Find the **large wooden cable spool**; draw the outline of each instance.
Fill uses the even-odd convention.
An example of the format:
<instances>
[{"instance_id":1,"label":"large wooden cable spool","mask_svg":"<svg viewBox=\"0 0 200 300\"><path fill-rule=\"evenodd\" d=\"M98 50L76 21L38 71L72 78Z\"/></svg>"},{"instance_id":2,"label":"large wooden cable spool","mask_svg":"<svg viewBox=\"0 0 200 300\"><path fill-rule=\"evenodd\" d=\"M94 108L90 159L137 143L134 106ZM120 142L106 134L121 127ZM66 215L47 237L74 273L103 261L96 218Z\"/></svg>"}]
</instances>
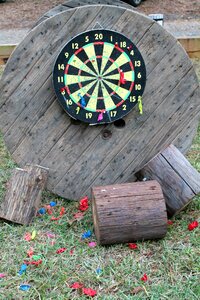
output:
<instances>
[{"instance_id":1,"label":"large wooden cable spool","mask_svg":"<svg viewBox=\"0 0 200 300\"><path fill-rule=\"evenodd\" d=\"M32 26L34 27L36 26L45 20L56 15L61 12L74 8L82 6L93 5L103 4L106 5L113 5L113 1L111 0L68 0L63 3L51 9L38 19L36 23ZM180 151L185 154L188 150L192 144L193 138L197 131L197 129L199 122L199 116L198 116L194 119L193 119L192 123L184 129L183 133L178 136L173 142ZM125 2L118 0L116 0L114 4L116 6L124 7L132 10L136 10L136 8Z\"/></svg>"},{"instance_id":2,"label":"large wooden cable spool","mask_svg":"<svg viewBox=\"0 0 200 300\"><path fill-rule=\"evenodd\" d=\"M199 84L192 65L184 50L171 35L156 23L135 11L120 7L101 5L91 5L63 11L42 22L33 28L13 53L8 62L1 81L0 90L0 127L3 133L6 144L16 162L22 167L27 163L39 164L49 169L48 188L52 192L69 199L77 199L85 194L89 194L91 186L126 182L132 180L134 173L140 169L153 157L160 151L170 144L178 140L179 148L187 150L194 135L197 125L194 121L198 116L200 111L199 92ZM125 127L119 128L112 123L108 125L89 126L83 123L74 124L58 103L52 84L52 71L57 57L61 50L68 41L83 32L93 30L97 26L123 34L137 46L145 62L147 75L147 80L143 98L143 115L140 115L137 106L123 118ZM190 133L190 139L185 138Z\"/></svg>"},{"instance_id":3,"label":"large wooden cable spool","mask_svg":"<svg viewBox=\"0 0 200 300\"><path fill-rule=\"evenodd\" d=\"M105 5L113 5L113 0L68 0L63 3L54 7L47 12L37 20L37 22L32 26L34 27L42 22L47 19L58 14L59 13L70 9L73 8L90 5L100 5L98 4ZM114 3L115 6L118 6L127 8L132 9L134 10L135 8L127 3L119 0L115 0Z\"/></svg>"}]
</instances>

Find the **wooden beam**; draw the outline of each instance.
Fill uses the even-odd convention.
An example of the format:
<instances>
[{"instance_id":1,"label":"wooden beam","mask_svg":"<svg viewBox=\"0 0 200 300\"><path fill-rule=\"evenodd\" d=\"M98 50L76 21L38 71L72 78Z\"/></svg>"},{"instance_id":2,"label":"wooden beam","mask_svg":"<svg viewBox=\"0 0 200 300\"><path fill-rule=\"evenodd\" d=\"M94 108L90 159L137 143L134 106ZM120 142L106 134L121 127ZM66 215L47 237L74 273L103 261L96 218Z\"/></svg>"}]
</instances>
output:
<instances>
[{"instance_id":1,"label":"wooden beam","mask_svg":"<svg viewBox=\"0 0 200 300\"><path fill-rule=\"evenodd\" d=\"M200 58L200 36L198 37L183 37L178 39L178 40L181 44L188 54L190 58Z\"/></svg>"},{"instance_id":2,"label":"wooden beam","mask_svg":"<svg viewBox=\"0 0 200 300\"><path fill-rule=\"evenodd\" d=\"M6 63L8 58L9 58L13 51L17 45L18 44L7 44L3 45L0 45L0 65L2 65Z\"/></svg>"}]
</instances>

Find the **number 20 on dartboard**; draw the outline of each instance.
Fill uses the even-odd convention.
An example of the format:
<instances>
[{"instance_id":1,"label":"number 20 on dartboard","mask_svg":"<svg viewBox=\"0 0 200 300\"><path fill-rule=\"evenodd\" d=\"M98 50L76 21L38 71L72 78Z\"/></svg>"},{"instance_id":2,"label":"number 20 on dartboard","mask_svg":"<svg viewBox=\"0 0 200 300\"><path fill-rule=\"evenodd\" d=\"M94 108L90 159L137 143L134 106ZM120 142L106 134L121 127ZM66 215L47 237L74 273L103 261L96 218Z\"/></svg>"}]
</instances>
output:
<instances>
[{"instance_id":1,"label":"number 20 on dartboard","mask_svg":"<svg viewBox=\"0 0 200 300\"><path fill-rule=\"evenodd\" d=\"M128 114L139 101L144 91L146 80L146 70L143 58L139 50L133 42L125 36L118 32L101 29L84 32L75 37L64 46L57 58L53 73L53 78L54 88L59 102L66 112L73 118L89 124L101 124L110 123L122 118Z\"/></svg>"}]
</instances>

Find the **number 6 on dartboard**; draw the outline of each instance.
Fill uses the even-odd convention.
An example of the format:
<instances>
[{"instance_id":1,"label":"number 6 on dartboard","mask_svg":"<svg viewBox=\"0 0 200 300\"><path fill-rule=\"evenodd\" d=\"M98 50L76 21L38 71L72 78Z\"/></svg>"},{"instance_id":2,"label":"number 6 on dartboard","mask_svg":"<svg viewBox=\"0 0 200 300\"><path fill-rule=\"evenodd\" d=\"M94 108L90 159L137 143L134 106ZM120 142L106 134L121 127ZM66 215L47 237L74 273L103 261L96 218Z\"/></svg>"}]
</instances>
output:
<instances>
[{"instance_id":1,"label":"number 6 on dartboard","mask_svg":"<svg viewBox=\"0 0 200 300\"><path fill-rule=\"evenodd\" d=\"M125 36L117 32L103 29L84 32L75 37L65 45L57 58L53 72L53 79L54 87L58 100L66 112L73 118L91 124L103 124L113 122L122 118L130 112L138 102L138 97L142 95L145 89L146 77L146 70L143 58L139 50L133 42Z\"/></svg>"}]
</instances>

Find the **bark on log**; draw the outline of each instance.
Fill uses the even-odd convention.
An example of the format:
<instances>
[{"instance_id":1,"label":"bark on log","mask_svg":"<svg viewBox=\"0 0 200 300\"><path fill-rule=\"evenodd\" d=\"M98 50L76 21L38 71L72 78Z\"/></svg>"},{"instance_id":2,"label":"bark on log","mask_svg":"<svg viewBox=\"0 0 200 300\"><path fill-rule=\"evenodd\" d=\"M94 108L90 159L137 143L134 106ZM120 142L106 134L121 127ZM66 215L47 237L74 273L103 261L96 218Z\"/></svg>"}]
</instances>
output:
<instances>
[{"instance_id":1,"label":"bark on log","mask_svg":"<svg viewBox=\"0 0 200 300\"><path fill-rule=\"evenodd\" d=\"M150 180L154 179L159 182L162 188L165 197L168 215L170 217L176 214L185 208L191 201L193 197L200 193L200 174L192 166L189 162L179 150L175 146L171 145L155 157L139 171L136 175L140 181L143 179Z\"/></svg>"},{"instance_id":2,"label":"bark on log","mask_svg":"<svg viewBox=\"0 0 200 300\"><path fill-rule=\"evenodd\" d=\"M11 177L7 184L7 189L5 197L3 202L0 208L0 218L2 218L16 223L23 224L29 224L35 215L40 204L41 194L46 184L48 172L48 170L40 166L29 165L22 169L17 168L13 170Z\"/></svg>"},{"instance_id":3,"label":"bark on log","mask_svg":"<svg viewBox=\"0 0 200 300\"><path fill-rule=\"evenodd\" d=\"M158 182L154 181L149 181L147 182L140 182L96 187L92 188L92 202L93 218L95 233L99 244L110 244L131 242L137 240L155 239L164 237L167 230L167 217L165 201L161 188Z\"/></svg>"}]
</instances>

